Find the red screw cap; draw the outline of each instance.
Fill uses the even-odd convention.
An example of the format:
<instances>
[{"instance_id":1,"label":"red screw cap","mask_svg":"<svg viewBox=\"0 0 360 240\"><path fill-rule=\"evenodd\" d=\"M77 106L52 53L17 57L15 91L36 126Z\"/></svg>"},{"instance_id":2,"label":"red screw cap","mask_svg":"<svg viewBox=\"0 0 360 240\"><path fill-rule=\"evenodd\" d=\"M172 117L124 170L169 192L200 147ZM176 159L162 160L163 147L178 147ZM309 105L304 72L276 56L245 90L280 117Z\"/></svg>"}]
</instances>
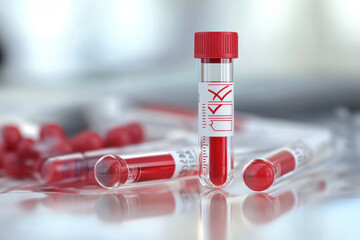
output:
<instances>
[{"instance_id":1,"label":"red screw cap","mask_svg":"<svg viewBox=\"0 0 360 240\"><path fill-rule=\"evenodd\" d=\"M42 125L40 133L40 137L42 140L51 139L65 139L66 137L65 131L64 131L63 127L57 124L51 123L46 124Z\"/></svg>"},{"instance_id":2,"label":"red screw cap","mask_svg":"<svg viewBox=\"0 0 360 240\"><path fill-rule=\"evenodd\" d=\"M72 146L74 151L77 152L82 152L100 149L104 146L103 140L100 136L100 135L92 131L85 131L81 133L80 133L73 138L72 141Z\"/></svg>"},{"instance_id":3,"label":"red screw cap","mask_svg":"<svg viewBox=\"0 0 360 240\"><path fill-rule=\"evenodd\" d=\"M194 46L194 57L197 58L238 58L238 34L235 32L196 32L194 37L195 41Z\"/></svg>"},{"instance_id":4,"label":"red screw cap","mask_svg":"<svg viewBox=\"0 0 360 240\"><path fill-rule=\"evenodd\" d=\"M128 145L132 143L133 143L134 140L131 134L126 127L115 127L117 128L110 129L107 133L105 142L107 147L119 147Z\"/></svg>"},{"instance_id":5,"label":"red screw cap","mask_svg":"<svg viewBox=\"0 0 360 240\"><path fill-rule=\"evenodd\" d=\"M131 123L126 126L125 126L130 133L131 133L131 138L132 136L133 143L138 143L143 142L145 137L144 130L141 124L139 123L133 122L135 123Z\"/></svg>"},{"instance_id":6,"label":"red screw cap","mask_svg":"<svg viewBox=\"0 0 360 240\"><path fill-rule=\"evenodd\" d=\"M16 126L10 125L6 125L1 129L3 142L5 147L7 151L11 151L15 150L18 144L21 140L22 139L22 135L20 131Z\"/></svg>"}]
</instances>

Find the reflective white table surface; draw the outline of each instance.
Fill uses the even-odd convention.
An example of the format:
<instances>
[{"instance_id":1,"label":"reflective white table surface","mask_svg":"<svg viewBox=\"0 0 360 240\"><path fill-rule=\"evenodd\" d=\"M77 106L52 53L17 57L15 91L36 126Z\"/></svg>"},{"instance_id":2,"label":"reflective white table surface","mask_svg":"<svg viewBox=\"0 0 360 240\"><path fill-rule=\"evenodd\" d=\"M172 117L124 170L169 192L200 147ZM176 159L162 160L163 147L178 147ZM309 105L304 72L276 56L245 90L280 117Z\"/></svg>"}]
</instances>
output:
<instances>
[{"instance_id":1,"label":"reflective white table surface","mask_svg":"<svg viewBox=\"0 0 360 240\"><path fill-rule=\"evenodd\" d=\"M277 239L360 239L360 158L347 156L340 161L330 163L299 174L261 193L255 193L246 189L241 180L241 171L237 171L233 184L227 188L215 191L202 187L197 179L145 185L110 191L96 187L88 187L80 189L48 187L44 188L28 187L35 183L28 181L15 181L0 177L0 238L5 240L20 239L105 239Z\"/></svg>"}]
</instances>

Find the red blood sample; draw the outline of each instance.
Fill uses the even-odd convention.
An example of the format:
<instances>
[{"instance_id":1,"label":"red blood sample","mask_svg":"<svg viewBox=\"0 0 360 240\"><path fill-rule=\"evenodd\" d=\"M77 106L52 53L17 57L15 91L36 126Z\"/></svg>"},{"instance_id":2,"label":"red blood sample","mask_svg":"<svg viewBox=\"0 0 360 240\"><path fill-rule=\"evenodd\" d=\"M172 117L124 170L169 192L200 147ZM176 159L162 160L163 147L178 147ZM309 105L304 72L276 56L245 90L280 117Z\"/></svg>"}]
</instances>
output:
<instances>
[{"instance_id":1,"label":"red blood sample","mask_svg":"<svg viewBox=\"0 0 360 240\"><path fill-rule=\"evenodd\" d=\"M7 125L3 127L2 127L1 131L2 135L3 143L7 151L11 151L15 150L18 144L22 138L22 135L20 131L16 126L11 125Z\"/></svg>"},{"instance_id":2,"label":"red blood sample","mask_svg":"<svg viewBox=\"0 0 360 240\"><path fill-rule=\"evenodd\" d=\"M125 160L116 155L108 155L102 158L102 160L97 163L95 172L97 181L105 188L112 188L117 187L132 181L141 182L169 179L173 176L175 169L175 161L171 154L162 154L160 155L154 155L150 156L140 155L130 155Z\"/></svg>"},{"instance_id":3,"label":"red blood sample","mask_svg":"<svg viewBox=\"0 0 360 240\"><path fill-rule=\"evenodd\" d=\"M132 140L133 143L138 143L143 142L145 137L144 134L144 130L141 124L139 123L131 123L125 126L126 128L130 133Z\"/></svg>"},{"instance_id":4,"label":"red blood sample","mask_svg":"<svg viewBox=\"0 0 360 240\"><path fill-rule=\"evenodd\" d=\"M258 224L262 224L267 223L279 217L294 208L295 204L295 194L291 191L286 191L275 196L271 196L265 193L260 193L252 194L246 197L244 201L243 208L244 215L247 219L253 223Z\"/></svg>"},{"instance_id":5,"label":"red blood sample","mask_svg":"<svg viewBox=\"0 0 360 240\"><path fill-rule=\"evenodd\" d=\"M227 138L225 137L210 137L209 142L209 147L210 151L209 156L209 175L211 182L215 185L220 186L222 185L226 182L227 178Z\"/></svg>"},{"instance_id":6,"label":"red blood sample","mask_svg":"<svg viewBox=\"0 0 360 240\"><path fill-rule=\"evenodd\" d=\"M105 141L105 145L108 147L119 147L123 146L128 145L134 142L134 139L129 130L125 127L117 127L112 129L111 129L107 132ZM135 140L138 141L139 139L139 137L135 137L136 139ZM131 127L135 130L137 129L135 127Z\"/></svg>"},{"instance_id":7,"label":"red blood sample","mask_svg":"<svg viewBox=\"0 0 360 240\"><path fill-rule=\"evenodd\" d=\"M244 171L243 178L246 185L251 189L255 191L263 191L270 187L274 182L278 178L295 169L296 164L294 156L290 152L286 151L282 151L269 157L265 160L263 159L256 159L247 166Z\"/></svg>"},{"instance_id":8,"label":"red blood sample","mask_svg":"<svg viewBox=\"0 0 360 240\"><path fill-rule=\"evenodd\" d=\"M76 152L83 152L87 151L100 149L103 148L104 144L102 138L96 133L92 131L85 131L75 136L72 140L73 151Z\"/></svg>"},{"instance_id":9,"label":"red blood sample","mask_svg":"<svg viewBox=\"0 0 360 240\"><path fill-rule=\"evenodd\" d=\"M57 124L53 123L49 123L47 124L43 124L40 131L40 137L42 140L51 139L65 139L66 137L65 131L64 131L63 127Z\"/></svg>"}]
</instances>

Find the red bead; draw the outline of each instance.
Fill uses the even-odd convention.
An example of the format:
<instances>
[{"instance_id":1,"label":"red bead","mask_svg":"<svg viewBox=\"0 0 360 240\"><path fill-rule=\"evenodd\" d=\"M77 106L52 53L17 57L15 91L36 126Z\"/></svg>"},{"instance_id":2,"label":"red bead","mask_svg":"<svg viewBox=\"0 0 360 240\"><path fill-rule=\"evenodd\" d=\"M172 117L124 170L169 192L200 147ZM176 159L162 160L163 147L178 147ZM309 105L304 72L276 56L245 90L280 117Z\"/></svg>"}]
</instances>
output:
<instances>
[{"instance_id":1,"label":"red bead","mask_svg":"<svg viewBox=\"0 0 360 240\"><path fill-rule=\"evenodd\" d=\"M19 143L17 147L17 153L19 158L23 160L30 158L34 159L36 158L38 154L36 150L35 149L35 142L33 139L27 138L23 138Z\"/></svg>"},{"instance_id":2,"label":"red bead","mask_svg":"<svg viewBox=\"0 0 360 240\"><path fill-rule=\"evenodd\" d=\"M15 126L11 125L7 125L3 127L2 128L2 137L4 146L7 151L11 151L15 150L18 144L22 138L22 136L19 129Z\"/></svg>"},{"instance_id":3,"label":"red bead","mask_svg":"<svg viewBox=\"0 0 360 240\"><path fill-rule=\"evenodd\" d=\"M82 152L99 149L103 148L104 144L102 138L96 133L92 131L85 131L75 136L72 140L72 146L74 151L77 152Z\"/></svg>"},{"instance_id":4,"label":"red bead","mask_svg":"<svg viewBox=\"0 0 360 240\"><path fill-rule=\"evenodd\" d=\"M52 156L56 156L61 155L68 154L73 152L73 147L71 141L66 139L62 139L53 145L50 149L50 155Z\"/></svg>"},{"instance_id":5,"label":"red bead","mask_svg":"<svg viewBox=\"0 0 360 240\"><path fill-rule=\"evenodd\" d=\"M0 144L0 168L4 167L3 166L3 156L5 153L6 152L4 147L3 144Z\"/></svg>"},{"instance_id":6,"label":"red bead","mask_svg":"<svg viewBox=\"0 0 360 240\"><path fill-rule=\"evenodd\" d=\"M51 139L65 139L66 137L65 131L64 131L63 127L57 124L53 123L50 123L42 125L40 132L40 137L42 140Z\"/></svg>"},{"instance_id":7,"label":"red bead","mask_svg":"<svg viewBox=\"0 0 360 240\"><path fill-rule=\"evenodd\" d=\"M107 147L119 147L128 145L134 142L130 132L124 127L117 127L112 129L111 129L107 132L106 137L105 143Z\"/></svg>"},{"instance_id":8,"label":"red bead","mask_svg":"<svg viewBox=\"0 0 360 240\"><path fill-rule=\"evenodd\" d=\"M28 177L30 174L27 168L25 168L23 162L19 159L17 154L14 152L8 152L4 154L3 159L3 167L6 174L11 177L15 178L19 178Z\"/></svg>"},{"instance_id":9,"label":"red bead","mask_svg":"<svg viewBox=\"0 0 360 240\"><path fill-rule=\"evenodd\" d=\"M132 142L134 143L138 143L143 142L145 137L144 136L144 130L141 124L134 122L136 123L131 123L126 126L125 125L126 129L130 132L132 138Z\"/></svg>"}]
</instances>

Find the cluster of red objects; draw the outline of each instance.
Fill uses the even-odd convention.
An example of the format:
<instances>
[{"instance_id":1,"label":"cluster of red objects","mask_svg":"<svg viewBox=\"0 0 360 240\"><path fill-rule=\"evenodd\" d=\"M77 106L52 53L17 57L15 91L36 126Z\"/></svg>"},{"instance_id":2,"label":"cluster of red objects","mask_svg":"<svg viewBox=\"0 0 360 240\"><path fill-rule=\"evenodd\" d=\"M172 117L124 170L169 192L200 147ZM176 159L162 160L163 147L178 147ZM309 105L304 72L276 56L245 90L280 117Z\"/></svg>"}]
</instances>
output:
<instances>
[{"instance_id":1,"label":"cluster of red objects","mask_svg":"<svg viewBox=\"0 0 360 240\"><path fill-rule=\"evenodd\" d=\"M88 151L100 149L108 147L119 147L142 142L144 139L144 135L142 127L139 123L132 123L114 128L109 130L104 137L93 131L85 131L78 134L71 138L67 138L65 131L62 126L52 123L41 125L41 128L38 140L24 137L18 127L14 125L7 125L0 128L0 166L8 176L15 178L33 177L40 171L44 160L51 157L63 155L71 153Z\"/></svg>"}]
</instances>

